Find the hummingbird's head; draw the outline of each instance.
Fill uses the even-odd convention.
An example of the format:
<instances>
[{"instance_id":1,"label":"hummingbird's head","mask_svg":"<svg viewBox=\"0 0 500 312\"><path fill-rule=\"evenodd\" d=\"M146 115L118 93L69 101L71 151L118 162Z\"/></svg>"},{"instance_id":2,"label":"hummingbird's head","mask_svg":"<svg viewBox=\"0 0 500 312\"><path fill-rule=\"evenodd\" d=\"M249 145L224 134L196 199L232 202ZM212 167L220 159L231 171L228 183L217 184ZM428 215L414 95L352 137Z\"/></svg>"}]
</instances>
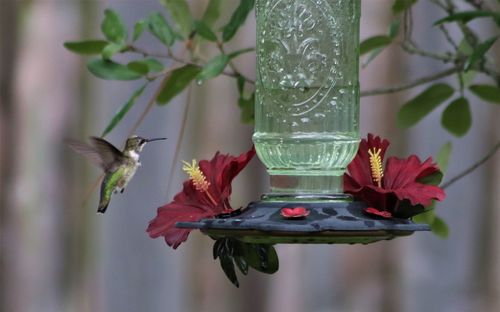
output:
<instances>
[{"instance_id":1,"label":"hummingbird's head","mask_svg":"<svg viewBox=\"0 0 500 312\"><path fill-rule=\"evenodd\" d=\"M146 143L154 141L162 140L166 140L166 138L158 138L148 139L138 136L133 136L129 138L128 138L126 142L125 150L134 151L137 153L142 151L142 149Z\"/></svg>"}]
</instances>

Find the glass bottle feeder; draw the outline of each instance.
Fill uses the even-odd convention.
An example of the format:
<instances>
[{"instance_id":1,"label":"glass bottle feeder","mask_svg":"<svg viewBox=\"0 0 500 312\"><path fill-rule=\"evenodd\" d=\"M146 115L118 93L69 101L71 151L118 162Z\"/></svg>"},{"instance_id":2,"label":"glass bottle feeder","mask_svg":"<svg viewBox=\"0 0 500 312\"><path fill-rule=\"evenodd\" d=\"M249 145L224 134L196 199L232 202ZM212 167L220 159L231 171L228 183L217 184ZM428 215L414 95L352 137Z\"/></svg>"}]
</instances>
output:
<instances>
[{"instance_id":1,"label":"glass bottle feeder","mask_svg":"<svg viewBox=\"0 0 500 312\"><path fill-rule=\"evenodd\" d=\"M257 69L254 142L257 153L269 172L271 189L260 201L252 203L238 215L226 218L204 219L197 222L180 222L175 226L183 228L197 228L214 238L233 237L246 242L259 243L368 243L411 234L415 231L428 230L428 226L413 223L405 219L377 219L363 214L366 203L353 201L350 196L343 193L343 175L347 166L356 154L359 142L359 40L360 0L256 0L257 33ZM282 208L307 211L308 216L300 215L295 219L282 216Z\"/></svg>"}]
</instances>

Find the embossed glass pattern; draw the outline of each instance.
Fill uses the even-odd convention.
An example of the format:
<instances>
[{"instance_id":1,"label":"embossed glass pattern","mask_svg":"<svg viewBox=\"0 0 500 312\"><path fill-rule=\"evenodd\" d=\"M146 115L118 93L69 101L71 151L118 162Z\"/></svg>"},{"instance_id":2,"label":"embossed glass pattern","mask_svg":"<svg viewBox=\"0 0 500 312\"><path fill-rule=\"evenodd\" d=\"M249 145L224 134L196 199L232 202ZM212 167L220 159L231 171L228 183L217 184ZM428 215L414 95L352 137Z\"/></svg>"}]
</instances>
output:
<instances>
[{"instance_id":1,"label":"embossed glass pattern","mask_svg":"<svg viewBox=\"0 0 500 312\"><path fill-rule=\"evenodd\" d=\"M256 0L257 28L257 57L258 73L256 97L256 124L253 138L259 157L266 166L271 176L272 193L342 193L341 179L346 167L355 155L359 141L359 85L358 80L360 0Z\"/></svg>"}]
</instances>

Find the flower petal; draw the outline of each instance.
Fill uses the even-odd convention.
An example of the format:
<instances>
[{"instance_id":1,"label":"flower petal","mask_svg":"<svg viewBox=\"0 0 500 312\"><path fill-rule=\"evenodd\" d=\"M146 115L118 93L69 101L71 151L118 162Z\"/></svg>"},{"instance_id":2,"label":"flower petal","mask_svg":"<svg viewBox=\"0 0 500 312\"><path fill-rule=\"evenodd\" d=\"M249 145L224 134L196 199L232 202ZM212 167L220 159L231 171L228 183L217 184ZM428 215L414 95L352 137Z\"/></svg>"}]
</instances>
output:
<instances>
[{"instance_id":1,"label":"flower petal","mask_svg":"<svg viewBox=\"0 0 500 312\"><path fill-rule=\"evenodd\" d=\"M416 182L408 184L405 188L398 189L393 191L396 196L401 200L408 199L412 205L421 205L425 207L429 206L432 202L432 200L437 200L441 201L445 199L446 195L444 191L440 187L432 185L428 185Z\"/></svg>"},{"instance_id":2,"label":"flower petal","mask_svg":"<svg viewBox=\"0 0 500 312\"><path fill-rule=\"evenodd\" d=\"M210 161L202 160L199 164L201 169L204 173L211 184L210 191L216 196L222 198L222 200L230 196L231 192L231 182L248 163L253 157L255 154L255 149L254 146L247 152L242 154L237 157L227 154L220 154L218 151Z\"/></svg>"},{"instance_id":3,"label":"flower petal","mask_svg":"<svg viewBox=\"0 0 500 312\"><path fill-rule=\"evenodd\" d=\"M156 238L163 235L167 244L175 249L183 242L187 239L190 229L181 229L175 228L175 223L182 221L197 221L203 218L214 216L214 213L205 211L205 210L199 207L189 206L173 202L157 209L157 215L149 224L147 231L151 238Z\"/></svg>"},{"instance_id":4,"label":"flower petal","mask_svg":"<svg viewBox=\"0 0 500 312\"><path fill-rule=\"evenodd\" d=\"M372 134L368 134L368 138L361 140L358 151L354 159L348 166L348 170L349 174L344 175L344 183L347 183L344 187L346 191L354 191L365 185L373 184L372 175L370 164L370 156L368 152L369 149L380 149L381 151L380 155L382 160L384 159L385 153L390 143L386 140ZM351 181L346 175L351 177Z\"/></svg>"},{"instance_id":5,"label":"flower petal","mask_svg":"<svg viewBox=\"0 0 500 312\"><path fill-rule=\"evenodd\" d=\"M428 158L423 164L417 156L412 155L406 159L402 159L395 157L388 158L385 171L384 182L384 188L391 189L397 189L405 187L408 184L430 175L439 170L436 164L433 163L431 158Z\"/></svg>"},{"instance_id":6,"label":"flower petal","mask_svg":"<svg viewBox=\"0 0 500 312\"><path fill-rule=\"evenodd\" d=\"M443 200L446 196L443 190L437 186L423 184L416 181L432 174L439 170L436 164L433 163L431 158L427 159L423 164L417 156L413 155L406 159L401 159L394 157L388 158L384 180L384 188L389 189L401 200L408 199L412 205L423 205L424 207L430 205L433 199L439 200Z\"/></svg>"},{"instance_id":7,"label":"flower petal","mask_svg":"<svg viewBox=\"0 0 500 312\"><path fill-rule=\"evenodd\" d=\"M280 210L281 217L282 216L285 218L300 218L308 216L310 212L307 208L303 207L285 207Z\"/></svg>"},{"instance_id":8,"label":"flower petal","mask_svg":"<svg viewBox=\"0 0 500 312\"><path fill-rule=\"evenodd\" d=\"M392 218L392 214L388 211L381 211L375 208L371 207L367 208L364 211L369 214L380 216L384 218Z\"/></svg>"}]
</instances>

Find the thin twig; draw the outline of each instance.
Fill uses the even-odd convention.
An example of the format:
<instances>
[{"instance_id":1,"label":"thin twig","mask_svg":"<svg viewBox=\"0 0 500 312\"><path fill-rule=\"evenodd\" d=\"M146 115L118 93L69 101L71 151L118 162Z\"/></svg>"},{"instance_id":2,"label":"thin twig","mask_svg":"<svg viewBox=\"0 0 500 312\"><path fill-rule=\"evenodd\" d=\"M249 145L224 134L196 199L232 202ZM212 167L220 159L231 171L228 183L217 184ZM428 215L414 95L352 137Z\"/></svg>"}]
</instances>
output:
<instances>
[{"instance_id":1,"label":"thin twig","mask_svg":"<svg viewBox=\"0 0 500 312\"><path fill-rule=\"evenodd\" d=\"M479 0L465 0L465 2L469 4L473 7L480 10L489 10L488 6L483 2L485 1Z\"/></svg>"},{"instance_id":2,"label":"thin twig","mask_svg":"<svg viewBox=\"0 0 500 312\"><path fill-rule=\"evenodd\" d=\"M447 11L447 7L439 0L431 0L429 1L433 3L437 6L446 11Z\"/></svg>"},{"instance_id":3,"label":"thin twig","mask_svg":"<svg viewBox=\"0 0 500 312\"><path fill-rule=\"evenodd\" d=\"M167 196L169 196L170 189L173 182L174 172L179 159L180 152L187 123L188 112L191 100L192 86L191 88L191 84L188 88L187 93L186 103L184 108L183 117L181 124L181 126L177 140L174 157L172 162L166 189Z\"/></svg>"},{"instance_id":4,"label":"thin twig","mask_svg":"<svg viewBox=\"0 0 500 312\"><path fill-rule=\"evenodd\" d=\"M127 137L129 137L133 135L136 131L147 115L151 110L153 108L157 98L163 87L167 81L170 76L167 73L162 80L159 87L156 89L153 95L148 102L147 106L146 107L142 113L129 132Z\"/></svg>"},{"instance_id":5,"label":"thin twig","mask_svg":"<svg viewBox=\"0 0 500 312\"><path fill-rule=\"evenodd\" d=\"M500 141L496 143L496 144L484 157L474 164L460 173L450 179L445 183L441 184L441 188L445 189L474 171L489 160L491 158L494 156L500 147Z\"/></svg>"},{"instance_id":6,"label":"thin twig","mask_svg":"<svg viewBox=\"0 0 500 312\"><path fill-rule=\"evenodd\" d=\"M420 78L410 82L398 85L383 88L368 90L360 92L360 96L362 97L378 95L393 93L401 91L408 89L433 81L446 77L460 71L462 67L453 67L443 71L436 73L432 75Z\"/></svg>"},{"instance_id":7,"label":"thin twig","mask_svg":"<svg viewBox=\"0 0 500 312\"><path fill-rule=\"evenodd\" d=\"M92 194L99 185L103 179L105 175L103 172L90 186L85 193L83 202L82 203L82 207L85 207L88 202L89 201Z\"/></svg>"},{"instance_id":8,"label":"thin twig","mask_svg":"<svg viewBox=\"0 0 500 312\"><path fill-rule=\"evenodd\" d=\"M458 52L458 46L451 36L451 35L445 25L441 24L440 26L439 24L439 28L444 35L447 41L452 45L456 52L457 50Z\"/></svg>"},{"instance_id":9,"label":"thin twig","mask_svg":"<svg viewBox=\"0 0 500 312\"><path fill-rule=\"evenodd\" d=\"M429 58L435 59L441 61L445 63L455 62L456 58L452 54L448 53L442 54L423 50L419 48L413 43L407 41L401 43L401 46L403 50L410 54L414 54Z\"/></svg>"}]
</instances>

